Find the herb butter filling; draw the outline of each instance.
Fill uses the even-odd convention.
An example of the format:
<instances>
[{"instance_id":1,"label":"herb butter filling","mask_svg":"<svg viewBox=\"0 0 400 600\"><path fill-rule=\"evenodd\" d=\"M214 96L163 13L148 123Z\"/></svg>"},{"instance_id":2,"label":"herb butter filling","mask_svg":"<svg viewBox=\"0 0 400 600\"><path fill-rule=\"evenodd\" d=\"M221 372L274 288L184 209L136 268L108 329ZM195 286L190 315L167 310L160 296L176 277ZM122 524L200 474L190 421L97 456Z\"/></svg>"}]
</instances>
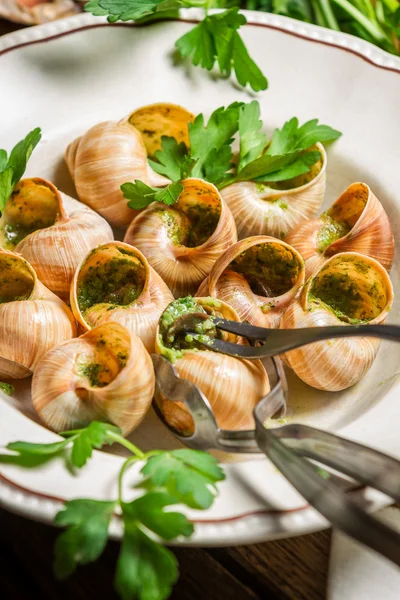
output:
<instances>
[{"instance_id":1,"label":"herb butter filling","mask_svg":"<svg viewBox=\"0 0 400 600\"><path fill-rule=\"evenodd\" d=\"M209 204L196 203L189 206L180 207L179 205L175 208L170 207L159 211L161 215L163 223L167 228L168 235L175 245L181 245L192 248L202 245L211 237L217 227L221 212L220 207L216 207Z\"/></svg>"},{"instance_id":2,"label":"herb butter filling","mask_svg":"<svg viewBox=\"0 0 400 600\"><path fill-rule=\"evenodd\" d=\"M34 278L31 272L24 262L16 257L5 255L0 255L0 304L15 301L19 301L28 300L32 293L34 286Z\"/></svg>"},{"instance_id":3,"label":"herb butter filling","mask_svg":"<svg viewBox=\"0 0 400 600\"><path fill-rule=\"evenodd\" d=\"M302 265L298 257L288 248L280 244L270 243L265 243L254 246L243 252L229 265L228 269L243 275L252 290L255 294L269 298L277 297L289 291L295 284L300 272Z\"/></svg>"},{"instance_id":4,"label":"herb butter filling","mask_svg":"<svg viewBox=\"0 0 400 600\"><path fill-rule=\"evenodd\" d=\"M50 186L40 180L30 179L26 179L17 184L6 205L0 223L0 241L2 246L11 250L28 235L38 230L47 228L53 225L59 215L59 208L56 196Z\"/></svg>"},{"instance_id":5,"label":"herb butter filling","mask_svg":"<svg viewBox=\"0 0 400 600\"><path fill-rule=\"evenodd\" d=\"M313 279L308 292L308 303L311 310L322 305L327 308L342 321L355 324L369 321L376 318L386 306L387 298L384 283L379 273L376 272L373 266L363 262L350 259L339 258L333 265L329 264Z\"/></svg>"},{"instance_id":6,"label":"herb butter filling","mask_svg":"<svg viewBox=\"0 0 400 600\"><path fill-rule=\"evenodd\" d=\"M88 340L91 347L89 351L82 353L78 360L76 370L78 375L87 379L91 387L100 388L109 385L126 365L130 354L130 348L129 335L118 324L112 323L97 328L91 332ZM87 390L78 387L76 391L82 397L87 396Z\"/></svg>"},{"instance_id":7,"label":"herb butter filling","mask_svg":"<svg viewBox=\"0 0 400 600\"><path fill-rule=\"evenodd\" d=\"M321 254L335 241L347 235L354 226L361 215L364 209L368 199L368 192L366 188L357 186L358 187L350 187L329 210L322 214L321 217L323 224L317 235L317 249Z\"/></svg>"},{"instance_id":8,"label":"herb butter filling","mask_svg":"<svg viewBox=\"0 0 400 600\"><path fill-rule=\"evenodd\" d=\"M144 287L146 278L146 271L144 266L135 256L129 256L127 252L119 250L108 260L104 261L104 256L100 255L87 267L83 267L84 274L78 284L77 297L80 310L84 312L96 304L105 303L115 306L127 306L133 303L140 295ZM88 258L90 262L95 255Z\"/></svg>"},{"instance_id":9,"label":"herb butter filling","mask_svg":"<svg viewBox=\"0 0 400 600\"><path fill-rule=\"evenodd\" d=\"M194 332L200 336L198 340L191 335L184 332L175 331L171 328L180 318L186 315L193 314L216 315L221 307L221 303L218 300L211 298L204 299L201 303L191 296L178 299L169 304L160 318L159 341L162 350L162 354L172 362L176 362L177 359L182 357L185 351L189 350L196 351L205 347L200 343L202 339L207 340L223 335L215 327L211 318L202 320L194 325Z\"/></svg>"}]
</instances>

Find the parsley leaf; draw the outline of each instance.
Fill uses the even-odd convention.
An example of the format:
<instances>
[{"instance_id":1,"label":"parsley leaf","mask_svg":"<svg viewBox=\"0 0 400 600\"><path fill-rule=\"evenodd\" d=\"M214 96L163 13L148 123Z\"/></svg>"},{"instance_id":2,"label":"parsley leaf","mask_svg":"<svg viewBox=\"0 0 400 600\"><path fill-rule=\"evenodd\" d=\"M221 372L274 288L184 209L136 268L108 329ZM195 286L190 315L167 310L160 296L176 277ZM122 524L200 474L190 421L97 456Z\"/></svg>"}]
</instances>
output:
<instances>
[{"instance_id":1,"label":"parsley leaf","mask_svg":"<svg viewBox=\"0 0 400 600\"><path fill-rule=\"evenodd\" d=\"M340 132L326 125L318 124L318 119L313 119L300 126L297 118L293 118L286 122L281 129L275 129L271 141L264 154L260 157L265 139L260 131L262 124L259 118L260 114L258 103L254 101L248 105L241 107L239 119L240 151L238 170L235 176L220 183L219 187L238 181L245 181L274 182L285 181L309 172L312 166L320 159L321 155L319 151L309 150L315 143L332 141L341 136Z\"/></svg>"},{"instance_id":2,"label":"parsley leaf","mask_svg":"<svg viewBox=\"0 0 400 600\"><path fill-rule=\"evenodd\" d=\"M180 501L192 507L203 509L208 508L214 500L215 493L209 488L225 478L224 474L217 461L214 457L207 453L195 450L182 449L164 453L150 457L141 472L144 476L149 478L152 484L156 486L164 486Z\"/></svg>"},{"instance_id":3,"label":"parsley leaf","mask_svg":"<svg viewBox=\"0 0 400 600\"><path fill-rule=\"evenodd\" d=\"M22 455L51 455L55 454L59 452L67 446L70 442L70 440L64 440L64 441L47 444L40 444L32 443L21 441L12 442L7 445L7 449L18 452Z\"/></svg>"},{"instance_id":4,"label":"parsley leaf","mask_svg":"<svg viewBox=\"0 0 400 600\"><path fill-rule=\"evenodd\" d=\"M89 458L91 458L94 448L100 448L106 444L112 444L116 441L113 435L121 435L121 430L117 427L104 422L93 421L89 426L83 429L72 432L73 436L73 443L71 456L72 464L77 467L80 468L84 466ZM70 435L70 432L64 432L60 435Z\"/></svg>"},{"instance_id":5,"label":"parsley leaf","mask_svg":"<svg viewBox=\"0 0 400 600\"><path fill-rule=\"evenodd\" d=\"M192 62L195 66L199 65L208 70L212 70L217 60L221 72L228 77L233 69L239 82L242 86L250 85L255 92L266 89L268 85L267 79L249 55L245 45L237 30L247 22L245 16L239 12L239 7L233 7L222 13L207 16L198 26L177 40L175 44L182 57L191 57Z\"/></svg>"},{"instance_id":6,"label":"parsley leaf","mask_svg":"<svg viewBox=\"0 0 400 600\"><path fill-rule=\"evenodd\" d=\"M66 502L55 518L55 523L60 526L65 526L69 528L57 538L55 546L55 555L54 570L57 577L63 579L75 571L78 564L85 564L97 560L102 553L107 543L109 525L117 502L100 501L89 499L77 499Z\"/></svg>"},{"instance_id":7,"label":"parsley leaf","mask_svg":"<svg viewBox=\"0 0 400 600\"><path fill-rule=\"evenodd\" d=\"M180 168L180 174L181 180L183 180L191 176L193 169L197 162L197 160L192 158L189 154L184 157L184 158L181 163Z\"/></svg>"},{"instance_id":8,"label":"parsley leaf","mask_svg":"<svg viewBox=\"0 0 400 600\"><path fill-rule=\"evenodd\" d=\"M187 520L186 516L179 512L163 511L164 508L171 505L177 504L177 499L167 493L151 491L130 503L123 503L123 510L129 519L138 521L148 529L152 531L165 540L171 540L181 535L187 537L193 533L194 529L193 525Z\"/></svg>"},{"instance_id":9,"label":"parsley leaf","mask_svg":"<svg viewBox=\"0 0 400 600\"><path fill-rule=\"evenodd\" d=\"M7 162L7 151L3 149L0 149L0 172L1 172L6 168Z\"/></svg>"},{"instance_id":10,"label":"parsley leaf","mask_svg":"<svg viewBox=\"0 0 400 600\"><path fill-rule=\"evenodd\" d=\"M143 18L145 16L153 14L161 8L160 5L167 4L166 0L90 0L85 5L84 10L91 13L96 16L108 16L108 22L135 20ZM171 3L168 3L168 8L171 8Z\"/></svg>"},{"instance_id":11,"label":"parsley leaf","mask_svg":"<svg viewBox=\"0 0 400 600\"><path fill-rule=\"evenodd\" d=\"M195 66L200 66L205 69L211 70L215 64L216 54L214 39L209 27L206 19L190 31L177 40L175 44L179 52L182 57L191 57L192 63Z\"/></svg>"},{"instance_id":12,"label":"parsley leaf","mask_svg":"<svg viewBox=\"0 0 400 600\"><path fill-rule=\"evenodd\" d=\"M216 182L206 176L210 174L212 163L217 159L219 163L219 171L223 168L224 172L229 171L233 166L231 162L232 156L232 151L230 147L234 136L238 129L239 123L239 110L243 103L236 102L225 108L221 107L214 111L206 126L204 123L204 118L203 114L198 114L193 123L189 123L190 156L197 161L192 171L193 176L207 179L212 183Z\"/></svg>"},{"instance_id":13,"label":"parsley leaf","mask_svg":"<svg viewBox=\"0 0 400 600\"><path fill-rule=\"evenodd\" d=\"M47 444L39 444L20 441L12 442L7 445L7 449L15 451L20 453L21 457L28 455L55 455L72 443L71 461L74 466L79 467L83 467L91 456L94 448L100 448L105 444L113 444L121 434L121 430L117 427L107 423L93 421L88 427L78 430L62 432L60 435L68 437L64 441Z\"/></svg>"},{"instance_id":14,"label":"parsley leaf","mask_svg":"<svg viewBox=\"0 0 400 600\"><path fill-rule=\"evenodd\" d=\"M115 588L123 600L166 600L170 595L173 585L177 580L179 575L177 561L173 553L162 545L154 541L139 528L134 520L130 520L126 509L123 514L124 522L124 535L117 564L115 582Z\"/></svg>"},{"instance_id":15,"label":"parsley leaf","mask_svg":"<svg viewBox=\"0 0 400 600\"><path fill-rule=\"evenodd\" d=\"M165 540L169 540L181 535L187 537L193 533L193 525L189 523L183 514L175 512L164 512L165 507L176 503L176 499L162 492L150 492L130 503L121 503L124 526L124 535L120 554L118 560L115 584L117 590L122 598L126 600L137 598L141 600L163 600L170 596L172 586L178 578L178 570L176 558L167 548L150 538L146 533L146 529L155 533Z\"/></svg>"},{"instance_id":16,"label":"parsley leaf","mask_svg":"<svg viewBox=\"0 0 400 600\"><path fill-rule=\"evenodd\" d=\"M239 159L238 171L240 171L245 165L259 157L267 144L267 137L261 130L263 124L260 118L260 107L258 101L254 101L248 104L245 104L240 108L239 115L240 154Z\"/></svg>"},{"instance_id":17,"label":"parsley leaf","mask_svg":"<svg viewBox=\"0 0 400 600\"><path fill-rule=\"evenodd\" d=\"M333 141L340 137L342 133L326 125L318 124L318 119L310 120L300 127L298 119L295 117L285 123L281 130L275 128L270 145L266 153L272 155L288 153L297 150L304 150L319 142L328 142Z\"/></svg>"},{"instance_id":18,"label":"parsley leaf","mask_svg":"<svg viewBox=\"0 0 400 600\"><path fill-rule=\"evenodd\" d=\"M27 163L34 149L42 137L40 128L35 128L22 140L13 148L8 158L5 150L0 150L0 212L4 209L5 205L12 193L13 189L25 172Z\"/></svg>"},{"instance_id":19,"label":"parsley leaf","mask_svg":"<svg viewBox=\"0 0 400 600\"><path fill-rule=\"evenodd\" d=\"M158 173L167 177L173 181L178 181L181 177L181 171L183 162L187 155L187 149L185 143L183 142L178 143L174 137L162 136L161 141L161 150L156 151L155 157L158 161L149 160L150 166Z\"/></svg>"},{"instance_id":20,"label":"parsley leaf","mask_svg":"<svg viewBox=\"0 0 400 600\"><path fill-rule=\"evenodd\" d=\"M144 183L139 180L135 180L134 184L129 182L122 185L121 189L125 198L129 201L128 206L133 209L141 209L146 207L153 202L161 202L167 205L171 205L178 201L179 196L183 190L183 186L179 182L171 183L165 188L153 188Z\"/></svg>"},{"instance_id":21,"label":"parsley leaf","mask_svg":"<svg viewBox=\"0 0 400 600\"><path fill-rule=\"evenodd\" d=\"M204 164L204 179L216 185L221 184L225 181L231 179L231 174L229 173L234 166L232 159L232 152L231 147L227 145L222 147L220 151L218 151L214 148L209 154Z\"/></svg>"},{"instance_id":22,"label":"parsley leaf","mask_svg":"<svg viewBox=\"0 0 400 600\"><path fill-rule=\"evenodd\" d=\"M304 174L308 173L312 165L314 165L321 157L321 153L318 151L312 151L308 152L305 152L301 154L292 162L287 166L280 169L274 172L270 172L255 180L258 181L266 180L269 182L274 182L285 181Z\"/></svg>"}]
</instances>

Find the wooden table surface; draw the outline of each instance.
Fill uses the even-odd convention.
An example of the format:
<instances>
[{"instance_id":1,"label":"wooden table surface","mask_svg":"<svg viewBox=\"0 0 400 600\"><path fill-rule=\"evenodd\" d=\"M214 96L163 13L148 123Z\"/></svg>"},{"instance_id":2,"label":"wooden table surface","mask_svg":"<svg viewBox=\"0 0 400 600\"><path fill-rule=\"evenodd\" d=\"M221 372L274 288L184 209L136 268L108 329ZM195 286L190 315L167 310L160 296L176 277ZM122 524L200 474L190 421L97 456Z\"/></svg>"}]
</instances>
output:
<instances>
[{"instance_id":1,"label":"wooden table surface","mask_svg":"<svg viewBox=\"0 0 400 600\"><path fill-rule=\"evenodd\" d=\"M325 599L330 542L330 530L314 534L288 539L246 546L218 549L200 549L184 548L175 550L180 566L180 579L174 589L171 600L249 600L321 600ZM72 600L117 599L112 585L114 568L118 551L118 543L110 542L104 554L97 563L79 569L77 573L62 583L55 581L52 572L53 545L58 532L55 528L27 520L0 510L0 554L2 562L0 570L0 589L5 600ZM0 36L22 27L0 19Z\"/></svg>"}]
</instances>

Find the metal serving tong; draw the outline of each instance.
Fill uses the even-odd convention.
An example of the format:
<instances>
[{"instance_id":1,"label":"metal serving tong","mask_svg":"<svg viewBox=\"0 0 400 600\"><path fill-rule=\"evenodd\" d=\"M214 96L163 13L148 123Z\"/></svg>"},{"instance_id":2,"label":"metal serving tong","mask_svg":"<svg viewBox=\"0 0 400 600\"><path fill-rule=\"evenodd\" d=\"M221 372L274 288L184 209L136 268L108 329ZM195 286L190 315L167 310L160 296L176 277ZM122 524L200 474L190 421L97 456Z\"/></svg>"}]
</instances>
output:
<instances>
[{"instance_id":1,"label":"metal serving tong","mask_svg":"<svg viewBox=\"0 0 400 600\"><path fill-rule=\"evenodd\" d=\"M317 462L354 479L361 484L380 491L400 502L400 462L380 452L324 431L301 424L290 424L271 429L264 426L270 418L278 419L285 415L286 407L287 384L282 364L278 357L264 362L273 386L269 394L260 400L254 410L255 430L237 431L222 430L218 426L208 400L194 384L178 377L172 364L162 356L152 354L156 377L155 408L159 417L181 442L194 449L217 449L233 453L264 453L306 500L334 526L383 555L400 566L400 534L366 512L334 481L335 475L318 467ZM189 436L183 436L167 423L159 407L161 397L174 402L183 403L191 413L194 423L194 433Z\"/></svg>"},{"instance_id":2,"label":"metal serving tong","mask_svg":"<svg viewBox=\"0 0 400 600\"><path fill-rule=\"evenodd\" d=\"M373 337L400 342L400 325L354 325L317 327L297 329L269 329L239 322L227 320L223 318L202 313L190 313L179 318L174 327L177 333L190 335L197 342L215 351L238 357L250 359L257 359L275 356L305 345L319 341L336 338L357 337L364 336ZM205 335L195 330L205 321L212 322L216 330L221 330L244 337L254 342L261 342L259 346L249 346L241 345L215 338L210 335Z\"/></svg>"}]
</instances>

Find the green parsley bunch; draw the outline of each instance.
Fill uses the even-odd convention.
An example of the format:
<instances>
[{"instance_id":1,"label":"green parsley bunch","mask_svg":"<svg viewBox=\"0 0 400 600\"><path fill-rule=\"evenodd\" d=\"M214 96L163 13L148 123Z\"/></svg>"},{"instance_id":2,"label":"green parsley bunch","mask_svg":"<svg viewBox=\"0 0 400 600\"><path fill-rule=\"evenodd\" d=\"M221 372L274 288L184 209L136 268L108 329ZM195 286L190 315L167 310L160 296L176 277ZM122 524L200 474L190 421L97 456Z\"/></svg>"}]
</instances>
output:
<instances>
[{"instance_id":1,"label":"green parsley bunch","mask_svg":"<svg viewBox=\"0 0 400 600\"><path fill-rule=\"evenodd\" d=\"M226 478L215 458L206 452L186 449L167 451L153 450L145 454L136 446L122 436L120 429L110 424L94 421L87 428L61 433L65 440L48 444L38 444L19 441L8 444L7 449L15 454L0 454L0 461L32 467L61 455L74 467L82 468L92 456L93 449L118 443L133 453L121 466L118 481L118 498L110 501L102 501L86 498L67 501L55 518L55 524L65 528L56 541L54 569L57 578L64 579L73 573L77 567L97 560L104 550L107 543L109 527L115 513L121 516L123 527L123 537L115 575L115 588L123 600L164 600L169 597L173 585L178 577L178 566L174 554L163 544L179 537L190 537L194 530L193 524L178 510L170 510L172 506L183 505L197 509L208 509L216 497L216 484ZM123 485L124 477L128 469L139 460L142 464L140 484L135 488L140 495L131 501L124 498Z\"/></svg>"},{"instance_id":2,"label":"green parsley bunch","mask_svg":"<svg viewBox=\"0 0 400 600\"><path fill-rule=\"evenodd\" d=\"M168 205L175 204L184 188L180 182L188 176L205 179L220 189L237 182L252 181L263 183L286 181L309 172L312 166L321 158L321 154L315 147L316 142L330 142L340 137L341 133L327 125L319 124L317 119L313 119L301 125L296 117L286 122L281 129L276 128L270 141L263 131L259 103L255 100L249 103L236 102L226 108L222 107L213 112L206 125L203 114L198 115L193 123L188 123L190 148L171 137L162 136L162 149L155 153L155 160L150 160L150 165L156 172L168 178L173 182L164 189L153 188L140 181L128 182L122 185L121 189L131 208L136 209L143 208L153 202L162 202ZM235 165L232 145L237 133L239 137L239 155Z\"/></svg>"}]
</instances>

